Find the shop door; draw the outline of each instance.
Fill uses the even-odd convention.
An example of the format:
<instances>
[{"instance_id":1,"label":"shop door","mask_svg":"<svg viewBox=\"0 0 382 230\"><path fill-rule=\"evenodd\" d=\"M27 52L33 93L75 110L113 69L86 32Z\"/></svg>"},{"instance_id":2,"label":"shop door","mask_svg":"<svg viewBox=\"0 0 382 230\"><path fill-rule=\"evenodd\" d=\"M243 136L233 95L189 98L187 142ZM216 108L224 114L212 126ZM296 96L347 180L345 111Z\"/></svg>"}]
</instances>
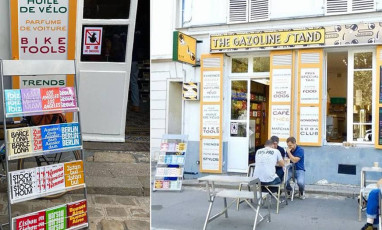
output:
<instances>
[{"instance_id":1,"label":"shop door","mask_svg":"<svg viewBox=\"0 0 382 230\"><path fill-rule=\"evenodd\" d=\"M137 0L85 0L79 2L79 9L76 48L76 54L78 62L79 83L79 99L82 116L82 127L83 139L87 141L125 142L125 129L130 73L137 4Z\"/></svg>"},{"instance_id":2,"label":"shop door","mask_svg":"<svg viewBox=\"0 0 382 230\"><path fill-rule=\"evenodd\" d=\"M227 171L232 172L246 172L248 165L249 139L249 132L248 134L249 126L249 107L250 95L248 91L250 85L248 80L231 80L231 101L230 124L230 133L228 147L227 167Z\"/></svg>"}]
</instances>

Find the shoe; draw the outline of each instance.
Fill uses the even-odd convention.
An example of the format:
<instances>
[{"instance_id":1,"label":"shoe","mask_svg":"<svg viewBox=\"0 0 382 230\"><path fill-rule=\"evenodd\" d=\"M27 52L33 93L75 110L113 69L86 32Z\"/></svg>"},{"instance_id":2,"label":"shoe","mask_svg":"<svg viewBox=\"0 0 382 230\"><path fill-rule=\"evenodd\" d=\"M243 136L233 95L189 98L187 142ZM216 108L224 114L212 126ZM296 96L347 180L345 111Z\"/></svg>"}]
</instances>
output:
<instances>
[{"instance_id":1,"label":"shoe","mask_svg":"<svg viewBox=\"0 0 382 230\"><path fill-rule=\"evenodd\" d=\"M305 200L306 196L305 197L305 192L303 191L304 192L300 192L300 197L299 195L300 199Z\"/></svg>"},{"instance_id":2,"label":"shoe","mask_svg":"<svg viewBox=\"0 0 382 230\"><path fill-rule=\"evenodd\" d=\"M373 228L373 225L367 223L360 229L363 230L373 230L376 228Z\"/></svg>"}]
</instances>

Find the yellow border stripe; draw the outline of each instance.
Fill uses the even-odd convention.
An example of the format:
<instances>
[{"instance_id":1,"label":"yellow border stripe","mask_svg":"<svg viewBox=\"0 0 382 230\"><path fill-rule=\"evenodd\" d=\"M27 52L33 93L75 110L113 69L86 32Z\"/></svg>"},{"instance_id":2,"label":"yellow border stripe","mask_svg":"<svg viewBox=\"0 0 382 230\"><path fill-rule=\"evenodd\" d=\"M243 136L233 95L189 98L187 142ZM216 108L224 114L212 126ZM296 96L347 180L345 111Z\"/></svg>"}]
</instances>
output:
<instances>
[{"instance_id":1,"label":"yellow border stripe","mask_svg":"<svg viewBox=\"0 0 382 230\"><path fill-rule=\"evenodd\" d=\"M222 131L223 125L222 127L223 107L223 74L224 54L201 54L201 68L200 73L201 71L200 96L200 152L199 156L200 164L200 172L209 173L222 173L222 160L223 162L222 155L223 146L222 137ZM220 105L220 128L218 136L202 136L202 129L203 105ZM203 75L204 71L220 71L220 101L216 103L217 102L203 102ZM203 170L202 147L203 139L219 139L219 170ZM220 58L220 68L207 68L203 67L204 63L204 60L210 58Z\"/></svg>"},{"instance_id":2,"label":"yellow border stripe","mask_svg":"<svg viewBox=\"0 0 382 230\"><path fill-rule=\"evenodd\" d=\"M18 21L18 1L16 0L11 0L10 3L10 7L11 13L10 11L11 17L11 35L12 59L15 60L19 60L19 44ZM19 76L14 76L12 79L12 88L15 89L19 89L20 87Z\"/></svg>"},{"instance_id":3,"label":"yellow border stripe","mask_svg":"<svg viewBox=\"0 0 382 230\"><path fill-rule=\"evenodd\" d=\"M309 49L307 50L298 50L298 76L297 74L298 82L298 96L297 101L298 107L297 112L298 110L297 119L297 134L296 139L298 145L313 146L322 146L322 102L323 86L322 88L323 80L323 49ZM300 109L303 107L318 107L319 112L319 116L318 129L319 129L317 142L312 143L308 142L300 142ZM301 68L319 68L319 86L318 90L319 94L319 102L317 103L302 104L300 101L301 95ZM301 57L303 53L319 53L319 63L302 64Z\"/></svg>"},{"instance_id":4,"label":"yellow border stripe","mask_svg":"<svg viewBox=\"0 0 382 230\"><path fill-rule=\"evenodd\" d=\"M375 99L376 103L375 114L374 127L375 125L374 132L374 142L375 148L380 149L382 149L382 145L379 145L379 129L380 123L379 125L380 116L379 111L381 107L382 109L382 105L379 100L380 91L381 77L380 66L382 66L382 54L381 56L382 50L382 46L377 46L376 49L376 83L376 97Z\"/></svg>"}]
</instances>

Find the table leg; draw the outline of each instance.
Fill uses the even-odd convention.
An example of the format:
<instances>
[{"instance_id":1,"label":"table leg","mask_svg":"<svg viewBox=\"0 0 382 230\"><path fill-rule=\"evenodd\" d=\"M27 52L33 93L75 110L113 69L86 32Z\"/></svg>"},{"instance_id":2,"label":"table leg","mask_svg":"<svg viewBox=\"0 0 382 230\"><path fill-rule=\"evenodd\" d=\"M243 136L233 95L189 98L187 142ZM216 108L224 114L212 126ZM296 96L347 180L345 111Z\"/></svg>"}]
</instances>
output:
<instances>
[{"instance_id":1,"label":"table leg","mask_svg":"<svg viewBox=\"0 0 382 230\"><path fill-rule=\"evenodd\" d=\"M225 218L228 218L228 211L227 204L227 200L228 199L224 198L224 202L225 212Z\"/></svg>"},{"instance_id":2,"label":"table leg","mask_svg":"<svg viewBox=\"0 0 382 230\"><path fill-rule=\"evenodd\" d=\"M212 205L213 207L214 197L212 196L210 196L210 200L209 203L210 201L209 207L206 218L204 225L203 230L206 230L208 222L209 222L209 218L211 213Z\"/></svg>"}]
</instances>

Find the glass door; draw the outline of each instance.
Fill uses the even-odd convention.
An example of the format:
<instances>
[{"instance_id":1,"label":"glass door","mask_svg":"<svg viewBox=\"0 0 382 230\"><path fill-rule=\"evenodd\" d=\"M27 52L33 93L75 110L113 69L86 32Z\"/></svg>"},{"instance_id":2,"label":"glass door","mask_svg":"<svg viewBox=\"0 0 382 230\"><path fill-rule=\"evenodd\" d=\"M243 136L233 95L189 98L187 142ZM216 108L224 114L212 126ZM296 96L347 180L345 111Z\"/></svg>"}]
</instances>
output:
<instances>
[{"instance_id":1,"label":"glass door","mask_svg":"<svg viewBox=\"0 0 382 230\"><path fill-rule=\"evenodd\" d=\"M248 93L249 89L249 80L231 80L231 101L230 124L230 135L229 139L228 148L227 171L232 172L246 172L248 165L248 157L249 135L253 135L248 132L249 128L249 108L250 94Z\"/></svg>"}]
</instances>

